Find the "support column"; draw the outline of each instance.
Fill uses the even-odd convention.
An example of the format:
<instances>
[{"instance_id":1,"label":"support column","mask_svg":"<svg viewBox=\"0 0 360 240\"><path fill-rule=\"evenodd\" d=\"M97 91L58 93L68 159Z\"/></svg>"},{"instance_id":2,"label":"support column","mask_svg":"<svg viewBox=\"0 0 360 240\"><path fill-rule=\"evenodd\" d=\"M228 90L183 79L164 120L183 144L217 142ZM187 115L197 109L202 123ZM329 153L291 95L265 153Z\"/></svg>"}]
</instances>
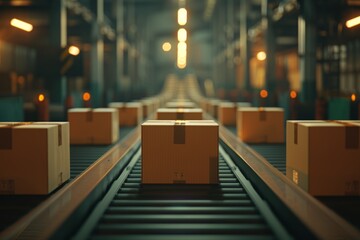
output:
<instances>
[{"instance_id":1,"label":"support column","mask_svg":"<svg viewBox=\"0 0 360 240\"><path fill-rule=\"evenodd\" d=\"M65 0L61 0L57 1L53 1L52 5L51 14L51 42L55 49L62 49L66 47L67 43L67 13L66 9ZM50 99L51 103L55 103L60 104L64 103L66 97L67 87L67 80L65 76L61 76L60 73L57 73L50 77L54 79L47 79L48 83L48 90L50 95Z\"/></svg>"},{"instance_id":2,"label":"support column","mask_svg":"<svg viewBox=\"0 0 360 240\"><path fill-rule=\"evenodd\" d=\"M234 0L228 0L227 2L226 0L227 6L227 46L231 46L231 48L228 48L227 54L227 65L228 75L227 84L232 88L236 85L235 81L234 66L234 50L232 46L233 46L234 38Z\"/></svg>"},{"instance_id":3,"label":"support column","mask_svg":"<svg viewBox=\"0 0 360 240\"><path fill-rule=\"evenodd\" d=\"M264 51L266 52L265 69L265 87L268 91L269 95L268 99L269 99L268 103L273 107L276 103L276 89L275 66L275 48L276 48L274 32L272 18L272 13L268 7L268 0L262 0L262 25L264 29L265 42L264 47L265 45Z\"/></svg>"},{"instance_id":4,"label":"support column","mask_svg":"<svg viewBox=\"0 0 360 240\"><path fill-rule=\"evenodd\" d=\"M116 74L115 87L114 85L115 91L115 99L118 101L120 97L121 87L121 82L124 76L124 64L123 60L124 56L124 49L125 45L124 38L124 1L122 0L116 0L116 54L116 66Z\"/></svg>"},{"instance_id":5,"label":"support column","mask_svg":"<svg viewBox=\"0 0 360 240\"><path fill-rule=\"evenodd\" d=\"M132 48L130 49L129 56L129 68L130 86L132 90L133 91L137 83L136 63L137 40L137 29L136 20L135 9L135 5L133 2L130 6L129 14L130 32L130 39Z\"/></svg>"},{"instance_id":6,"label":"support column","mask_svg":"<svg viewBox=\"0 0 360 240\"><path fill-rule=\"evenodd\" d=\"M104 21L104 0L97 0L95 7L96 21L93 22L92 31L91 62L90 90L92 97L91 103L93 107L102 107L104 100L104 65L104 45L103 38L101 32L101 27Z\"/></svg>"},{"instance_id":7,"label":"support column","mask_svg":"<svg viewBox=\"0 0 360 240\"><path fill-rule=\"evenodd\" d=\"M240 7L240 53L242 68L243 77L242 81L243 83L242 87L246 90L250 91L251 89L250 77L249 70L250 52L250 48L248 38L248 20L249 2L246 0L241 0Z\"/></svg>"},{"instance_id":8,"label":"support column","mask_svg":"<svg viewBox=\"0 0 360 240\"><path fill-rule=\"evenodd\" d=\"M224 26L226 26L226 9L226 2L221 1L220 8L219 7L220 12L219 16L221 20L220 23L220 51L223 52L226 50L227 44L227 35L226 27L224 30ZM228 77L227 66L227 58L226 51L223 60L222 58L221 65L221 76L220 82L221 80L221 86L224 88L226 85Z\"/></svg>"},{"instance_id":9,"label":"support column","mask_svg":"<svg viewBox=\"0 0 360 240\"><path fill-rule=\"evenodd\" d=\"M300 94L300 100L304 103L309 106L314 106L316 95L316 35L315 12L315 8L313 0L304 0L301 6L301 13L298 20L298 43L298 50L300 61L300 79L302 87Z\"/></svg>"}]
</instances>

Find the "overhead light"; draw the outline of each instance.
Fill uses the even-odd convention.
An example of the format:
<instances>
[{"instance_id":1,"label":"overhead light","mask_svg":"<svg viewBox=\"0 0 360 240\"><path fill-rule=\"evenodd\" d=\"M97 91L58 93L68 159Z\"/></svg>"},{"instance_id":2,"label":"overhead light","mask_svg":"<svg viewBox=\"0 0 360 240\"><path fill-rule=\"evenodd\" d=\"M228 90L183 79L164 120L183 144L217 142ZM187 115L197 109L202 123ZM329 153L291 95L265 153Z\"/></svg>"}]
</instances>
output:
<instances>
[{"instance_id":1,"label":"overhead light","mask_svg":"<svg viewBox=\"0 0 360 240\"><path fill-rule=\"evenodd\" d=\"M184 69L186 67L187 63L187 44L184 42L179 42L177 48L177 65L179 69Z\"/></svg>"},{"instance_id":2,"label":"overhead light","mask_svg":"<svg viewBox=\"0 0 360 240\"><path fill-rule=\"evenodd\" d=\"M33 26L30 24L21 20L14 18L10 21L10 25L25 31L27 32L31 32L33 30Z\"/></svg>"},{"instance_id":3,"label":"overhead light","mask_svg":"<svg viewBox=\"0 0 360 240\"><path fill-rule=\"evenodd\" d=\"M178 11L178 24L182 26L186 24L187 22L187 10L184 8L180 8Z\"/></svg>"},{"instance_id":4,"label":"overhead light","mask_svg":"<svg viewBox=\"0 0 360 240\"><path fill-rule=\"evenodd\" d=\"M164 42L162 46L163 51L166 52L170 51L171 49L171 44L168 42Z\"/></svg>"},{"instance_id":5,"label":"overhead light","mask_svg":"<svg viewBox=\"0 0 360 240\"><path fill-rule=\"evenodd\" d=\"M69 54L70 54L74 56L76 56L80 53L80 49L78 47L74 46L70 46L68 50Z\"/></svg>"},{"instance_id":6,"label":"overhead light","mask_svg":"<svg viewBox=\"0 0 360 240\"><path fill-rule=\"evenodd\" d=\"M184 28L180 28L178 31L177 35L179 43L180 42L185 42L187 39L187 32Z\"/></svg>"},{"instance_id":7,"label":"overhead light","mask_svg":"<svg viewBox=\"0 0 360 240\"><path fill-rule=\"evenodd\" d=\"M351 28L355 26L360 24L360 16L353 18L347 21L346 22L346 26L347 28Z\"/></svg>"},{"instance_id":8,"label":"overhead light","mask_svg":"<svg viewBox=\"0 0 360 240\"><path fill-rule=\"evenodd\" d=\"M259 51L261 52L258 52L256 56L259 61L262 61L266 59L266 53L263 51Z\"/></svg>"}]
</instances>

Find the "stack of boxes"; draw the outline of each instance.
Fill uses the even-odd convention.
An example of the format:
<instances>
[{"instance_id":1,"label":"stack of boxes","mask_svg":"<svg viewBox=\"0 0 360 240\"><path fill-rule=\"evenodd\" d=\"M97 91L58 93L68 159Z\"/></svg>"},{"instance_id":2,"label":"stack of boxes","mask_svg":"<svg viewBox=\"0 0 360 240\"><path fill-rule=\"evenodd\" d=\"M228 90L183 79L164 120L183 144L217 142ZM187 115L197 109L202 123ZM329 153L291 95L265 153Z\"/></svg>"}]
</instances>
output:
<instances>
[{"instance_id":1,"label":"stack of boxes","mask_svg":"<svg viewBox=\"0 0 360 240\"><path fill-rule=\"evenodd\" d=\"M70 162L69 123L65 122L50 122L16 123L0 122L0 194L47 194L51 192L70 178Z\"/></svg>"}]
</instances>

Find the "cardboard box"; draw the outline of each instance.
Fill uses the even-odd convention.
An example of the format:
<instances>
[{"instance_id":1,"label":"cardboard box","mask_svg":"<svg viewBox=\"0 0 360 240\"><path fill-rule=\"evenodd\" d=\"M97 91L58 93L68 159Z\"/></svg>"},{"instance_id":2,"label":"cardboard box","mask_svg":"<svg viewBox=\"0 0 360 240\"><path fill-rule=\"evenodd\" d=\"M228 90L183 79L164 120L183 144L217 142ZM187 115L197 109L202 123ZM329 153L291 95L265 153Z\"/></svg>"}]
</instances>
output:
<instances>
[{"instance_id":1,"label":"cardboard box","mask_svg":"<svg viewBox=\"0 0 360 240\"><path fill-rule=\"evenodd\" d=\"M69 122L44 122L24 123L22 122L12 123L0 122L0 194L47 194L51 192L70 178L70 163Z\"/></svg>"},{"instance_id":2,"label":"cardboard box","mask_svg":"<svg viewBox=\"0 0 360 240\"><path fill-rule=\"evenodd\" d=\"M245 102L240 102L236 103L230 102L220 102L218 105L218 115L217 113L219 123L229 126L236 125L236 117L237 109L241 107L251 107L251 103Z\"/></svg>"},{"instance_id":3,"label":"cardboard box","mask_svg":"<svg viewBox=\"0 0 360 240\"><path fill-rule=\"evenodd\" d=\"M191 102L167 102L165 106L167 107L165 108L194 108L196 107L195 103Z\"/></svg>"},{"instance_id":4,"label":"cardboard box","mask_svg":"<svg viewBox=\"0 0 360 240\"><path fill-rule=\"evenodd\" d=\"M218 124L211 120L187 121L157 120L151 120L142 124L142 183L149 184L218 184Z\"/></svg>"},{"instance_id":5,"label":"cardboard box","mask_svg":"<svg viewBox=\"0 0 360 240\"><path fill-rule=\"evenodd\" d=\"M119 137L119 115L116 109L110 108L99 108L95 109L85 108L73 108L68 111L68 117L70 124L70 144L111 144L117 141Z\"/></svg>"},{"instance_id":6,"label":"cardboard box","mask_svg":"<svg viewBox=\"0 0 360 240\"><path fill-rule=\"evenodd\" d=\"M286 144L286 174L293 182L312 195L317 196L326 196L359 195L360 175L360 148L359 144L360 140L360 121L339 121L335 122L323 121L287 121Z\"/></svg>"},{"instance_id":7,"label":"cardboard box","mask_svg":"<svg viewBox=\"0 0 360 240\"><path fill-rule=\"evenodd\" d=\"M143 111L143 118L147 118L148 117L153 113L155 109L154 110L154 105L153 101L149 99L144 99L146 100L141 100Z\"/></svg>"},{"instance_id":8,"label":"cardboard box","mask_svg":"<svg viewBox=\"0 0 360 240\"><path fill-rule=\"evenodd\" d=\"M237 106L235 103L229 102L220 102L218 106L218 122L224 125L235 125L236 123L236 116Z\"/></svg>"},{"instance_id":9,"label":"cardboard box","mask_svg":"<svg viewBox=\"0 0 360 240\"><path fill-rule=\"evenodd\" d=\"M218 109L218 105L221 101L216 99L212 99L208 101L207 106L207 112L212 116L215 118L217 118Z\"/></svg>"},{"instance_id":10,"label":"cardboard box","mask_svg":"<svg viewBox=\"0 0 360 240\"><path fill-rule=\"evenodd\" d=\"M161 108L157 110L157 119L160 120L202 120L202 110L199 108L188 109L180 108L177 109L173 108Z\"/></svg>"},{"instance_id":11,"label":"cardboard box","mask_svg":"<svg viewBox=\"0 0 360 240\"><path fill-rule=\"evenodd\" d=\"M249 143L284 143L284 112L282 108L272 108L270 107L264 108L246 107L238 108L237 115L237 129L238 137L243 141Z\"/></svg>"},{"instance_id":12,"label":"cardboard box","mask_svg":"<svg viewBox=\"0 0 360 240\"><path fill-rule=\"evenodd\" d=\"M142 104L137 102L130 102L126 103L120 102L113 102L108 105L111 108L115 108L118 110L119 116L119 125L122 126L135 126L141 123L143 119L142 116L143 113Z\"/></svg>"}]
</instances>

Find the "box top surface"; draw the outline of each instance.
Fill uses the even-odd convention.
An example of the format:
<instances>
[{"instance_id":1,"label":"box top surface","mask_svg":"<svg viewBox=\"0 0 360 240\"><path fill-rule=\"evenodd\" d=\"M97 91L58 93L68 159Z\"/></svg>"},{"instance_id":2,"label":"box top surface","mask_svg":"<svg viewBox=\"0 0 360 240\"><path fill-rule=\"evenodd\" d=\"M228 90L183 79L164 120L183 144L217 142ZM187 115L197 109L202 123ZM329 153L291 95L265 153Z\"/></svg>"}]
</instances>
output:
<instances>
[{"instance_id":1,"label":"box top surface","mask_svg":"<svg viewBox=\"0 0 360 240\"><path fill-rule=\"evenodd\" d=\"M68 120L67 122L34 122L31 124L40 125L69 125L69 124Z\"/></svg>"},{"instance_id":2,"label":"box top surface","mask_svg":"<svg viewBox=\"0 0 360 240\"><path fill-rule=\"evenodd\" d=\"M299 125L307 127L344 127L345 125L339 123L331 122L309 122L305 123L299 123Z\"/></svg>"},{"instance_id":3,"label":"box top surface","mask_svg":"<svg viewBox=\"0 0 360 240\"><path fill-rule=\"evenodd\" d=\"M156 110L158 111L157 112L161 113L165 113L172 112L170 113L187 112L197 112L201 113L202 111L202 109L198 108L191 108L193 109L185 108L176 108L178 109L172 108L160 108Z\"/></svg>"},{"instance_id":4,"label":"box top surface","mask_svg":"<svg viewBox=\"0 0 360 240\"><path fill-rule=\"evenodd\" d=\"M76 113L88 112L92 111L93 112L116 112L116 109L112 108L97 108L93 109L89 108L73 108L68 110L70 112L78 112Z\"/></svg>"},{"instance_id":5,"label":"box top surface","mask_svg":"<svg viewBox=\"0 0 360 240\"><path fill-rule=\"evenodd\" d=\"M186 126L218 126L218 125L215 121L211 120L148 120L141 125L144 126L173 126L177 123L180 123L185 125Z\"/></svg>"},{"instance_id":6,"label":"box top surface","mask_svg":"<svg viewBox=\"0 0 360 240\"><path fill-rule=\"evenodd\" d=\"M294 124L300 124L308 127L315 126L360 126L360 120L287 120L287 123Z\"/></svg>"},{"instance_id":7,"label":"box top surface","mask_svg":"<svg viewBox=\"0 0 360 240\"><path fill-rule=\"evenodd\" d=\"M284 111L283 108L271 107L266 107L262 108L256 107L241 107L237 109L241 110L239 111L246 112L258 112L262 110L262 111L271 112L282 112Z\"/></svg>"},{"instance_id":8,"label":"box top surface","mask_svg":"<svg viewBox=\"0 0 360 240\"><path fill-rule=\"evenodd\" d=\"M4 124L0 123L0 128L4 128L12 126L11 127L14 129L44 129L57 128L57 125L51 124L26 124L22 125Z\"/></svg>"},{"instance_id":9,"label":"box top surface","mask_svg":"<svg viewBox=\"0 0 360 240\"><path fill-rule=\"evenodd\" d=\"M67 125L69 125L69 122L0 122L0 127L6 127L13 126L11 127L26 126L35 126L33 125L40 126L44 126L42 125L50 126Z\"/></svg>"},{"instance_id":10,"label":"box top surface","mask_svg":"<svg viewBox=\"0 0 360 240\"><path fill-rule=\"evenodd\" d=\"M72 108L67 111L69 112L87 112L91 110L91 108Z\"/></svg>"},{"instance_id":11,"label":"box top surface","mask_svg":"<svg viewBox=\"0 0 360 240\"><path fill-rule=\"evenodd\" d=\"M352 126L356 126L360 127L360 122L344 121L335 122L327 121L323 121L321 122L307 122L297 123L300 125L307 127L339 127Z\"/></svg>"},{"instance_id":12,"label":"box top surface","mask_svg":"<svg viewBox=\"0 0 360 240\"><path fill-rule=\"evenodd\" d=\"M325 121L323 120L288 120L285 122L292 123L299 123L297 124L302 123L322 123Z\"/></svg>"},{"instance_id":13,"label":"box top surface","mask_svg":"<svg viewBox=\"0 0 360 240\"><path fill-rule=\"evenodd\" d=\"M194 105L195 103L187 101L170 101L165 104L169 105Z\"/></svg>"},{"instance_id":14,"label":"box top surface","mask_svg":"<svg viewBox=\"0 0 360 240\"><path fill-rule=\"evenodd\" d=\"M92 112L116 112L116 109L110 108L97 108L92 110L94 111Z\"/></svg>"},{"instance_id":15,"label":"box top surface","mask_svg":"<svg viewBox=\"0 0 360 240\"><path fill-rule=\"evenodd\" d=\"M107 105L110 107L116 108L129 107L140 107L142 106L141 103L137 102L112 102Z\"/></svg>"}]
</instances>

